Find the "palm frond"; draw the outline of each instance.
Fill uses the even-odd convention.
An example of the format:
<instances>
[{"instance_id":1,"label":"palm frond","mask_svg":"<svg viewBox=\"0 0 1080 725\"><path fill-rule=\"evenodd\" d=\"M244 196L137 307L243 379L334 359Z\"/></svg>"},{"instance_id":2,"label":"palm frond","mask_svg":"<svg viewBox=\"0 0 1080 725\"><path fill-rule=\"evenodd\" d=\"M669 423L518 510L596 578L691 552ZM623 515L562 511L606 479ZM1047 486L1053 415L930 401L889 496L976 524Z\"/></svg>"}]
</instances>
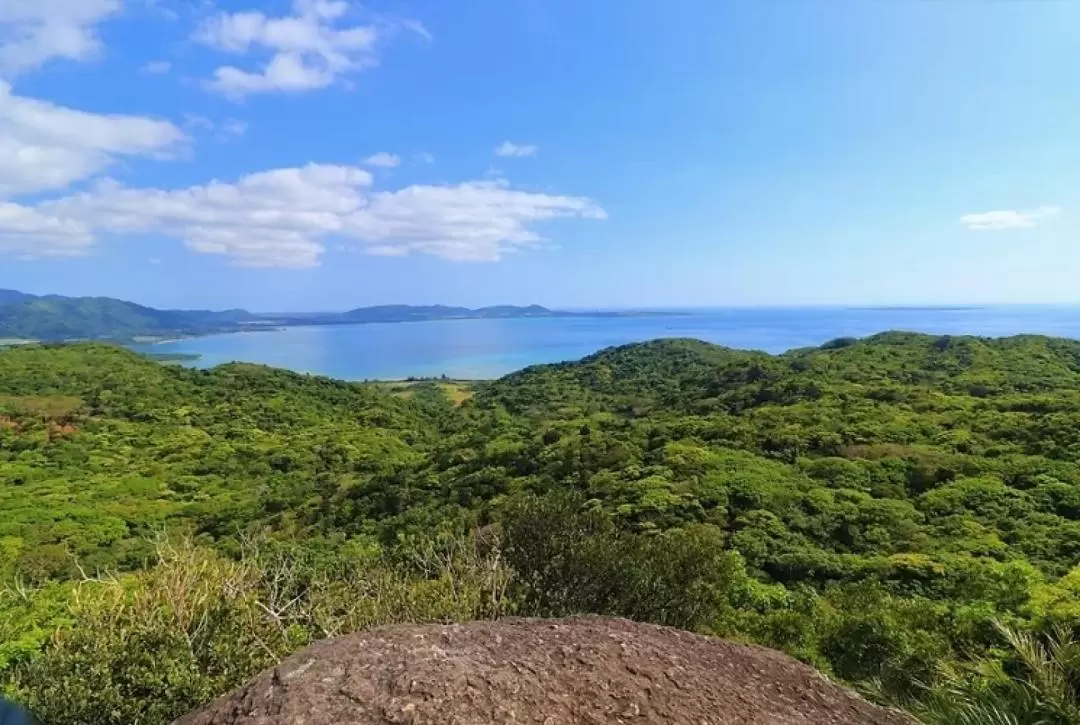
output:
<instances>
[{"instance_id":1,"label":"palm frond","mask_svg":"<svg viewBox=\"0 0 1080 725\"><path fill-rule=\"evenodd\" d=\"M1007 645L1017 671L1005 667L1000 659L982 658L964 665L947 665L940 668L937 680L918 707L912 708L917 717L929 725L1080 725L1080 644L1066 627L1055 627L1042 637L996 623L996 627Z\"/></svg>"}]
</instances>

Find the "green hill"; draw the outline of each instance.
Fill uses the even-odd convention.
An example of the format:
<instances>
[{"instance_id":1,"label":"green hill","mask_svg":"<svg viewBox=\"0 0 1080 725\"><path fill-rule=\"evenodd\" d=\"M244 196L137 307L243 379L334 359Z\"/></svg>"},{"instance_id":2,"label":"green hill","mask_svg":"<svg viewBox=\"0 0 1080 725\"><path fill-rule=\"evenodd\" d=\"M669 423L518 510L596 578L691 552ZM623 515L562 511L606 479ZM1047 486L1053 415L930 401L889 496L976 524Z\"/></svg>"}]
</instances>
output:
<instances>
[{"instance_id":1,"label":"green hill","mask_svg":"<svg viewBox=\"0 0 1080 725\"><path fill-rule=\"evenodd\" d=\"M12 290L0 289L0 305L8 304L25 301L33 299L33 295L30 295Z\"/></svg>"},{"instance_id":2,"label":"green hill","mask_svg":"<svg viewBox=\"0 0 1080 725\"><path fill-rule=\"evenodd\" d=\"M504 378L493 386L494 399L514 411L542 414L567 406L627 413L648 411L656 407L701 413L712 410L733 413L767 404L793 403L837 396L899 402L933 391L983 398L1015 393L1073 390L1080 384L1080 342L1036 336L991 339L962 336L934 336L890 331L861 340L840 339L817 347L777 355L728 349L695 340L666 339L606 350L577 362L535 366Z\"/></svg>"},{"instance_id":3,"label":"green hill","mask_svg":"<svg viewBox=\"0 0 1080 725\"><path fill-rule=\"evenodd\" d=\"M0 338L16 338L46 340L85 339L109 339L125 341L140 336L164 336L204 334L238 329L239 322L253 319L252 315L242 310L220 312L159 310L116 299L101 297L32 296L8 290L0 291Z\"/></svg>"},{"instance_id":4,"label":"green hill","mask_svg":"<svg viewBox=\"0 0 1080 725\"><path fill-rule=\"evenodd\" d=\"M0 577L18 584L0 591L0 678L53 722L167 722L312 639L394 621L464 619L510 613L547 617L593 611L746 639L788 651L831 675L944 724L963 693L1019 717L1001 722L1067 722L1035 695L1019 706L1025 663L1012 655L1000 623L1033 636L1080 625L1080 342L1033 336L992 339L893 332L777 355L731 350L691 340L664 340L604 350L581 361L528 368L452 400L437 382L413 384L405 394L385 385L348 383L243 364L202 371L163 366L124 350L101 344L26 347L0 352Z\"/></svg>"}]
</instances>

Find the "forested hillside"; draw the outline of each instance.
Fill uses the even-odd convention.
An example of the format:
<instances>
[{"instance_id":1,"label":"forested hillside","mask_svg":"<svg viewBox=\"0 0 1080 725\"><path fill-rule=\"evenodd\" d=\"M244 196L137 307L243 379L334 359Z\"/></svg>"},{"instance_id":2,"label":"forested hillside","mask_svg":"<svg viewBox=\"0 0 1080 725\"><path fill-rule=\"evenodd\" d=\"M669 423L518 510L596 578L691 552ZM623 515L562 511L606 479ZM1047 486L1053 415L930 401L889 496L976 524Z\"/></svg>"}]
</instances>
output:
<instances>
[{"instance_id":1,"label":"forested hillside","mask_svg":"<svg viewBox=\"0 0 1080 725\"><path fill-rule=\"evenodd\" d=\"M122 300L104 297L67 297L58 295L36 296L9 290L0 290L0 339L9 338L37 340L104 339L127 341L142 336L198 335L238 330L241 322L256 319L245 310L208 311L186 310L158 310Z\"/></svg>"},{"instance_id":2,"label":"forested hillside","mask_svg":"<svg viewBox=\"0 0 1080 725\"><path fill-rule=\"evenodd\" d=\"M454 404L435 383L413 386L406 397L379 385L346 383L242 364L201 372L163 365L103 344L31 347L0 352L0 577L0 679L52 723L166 723L310 640L390 621L463 619L511 613L552 616L589 612L619 615L762 643L782 649L884 701L903 704L929 723L1078 722L1075 646L1069 647L1080 609L1080 343L1030 335L998 340L887 333L777 356L730 350L690 340L666 340L606 350L579 362L534 367L476 388L471 399Z\"/></svg>"}]
</instances>

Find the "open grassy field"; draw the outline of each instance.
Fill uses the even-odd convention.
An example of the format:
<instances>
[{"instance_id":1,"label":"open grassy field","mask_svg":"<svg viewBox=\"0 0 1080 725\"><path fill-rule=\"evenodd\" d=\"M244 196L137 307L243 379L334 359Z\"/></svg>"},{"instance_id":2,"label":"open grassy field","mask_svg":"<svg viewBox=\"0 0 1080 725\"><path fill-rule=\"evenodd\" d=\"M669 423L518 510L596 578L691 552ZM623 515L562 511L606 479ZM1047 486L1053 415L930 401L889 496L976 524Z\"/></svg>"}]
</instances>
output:
<instances>
[{"instance_id":1,"label":"open grassy field","mask_svg":"<svg viewBox=\"0 0 1080 725\"><path fill-rule=\"evenodd\" d=\"M412 398L416 396L419 390L437 389L456 407L473 397L475 388L481 381L445 379L436 380L377 381L372 384L382 387L397 397Z\"/></svg>"}]
</instances>

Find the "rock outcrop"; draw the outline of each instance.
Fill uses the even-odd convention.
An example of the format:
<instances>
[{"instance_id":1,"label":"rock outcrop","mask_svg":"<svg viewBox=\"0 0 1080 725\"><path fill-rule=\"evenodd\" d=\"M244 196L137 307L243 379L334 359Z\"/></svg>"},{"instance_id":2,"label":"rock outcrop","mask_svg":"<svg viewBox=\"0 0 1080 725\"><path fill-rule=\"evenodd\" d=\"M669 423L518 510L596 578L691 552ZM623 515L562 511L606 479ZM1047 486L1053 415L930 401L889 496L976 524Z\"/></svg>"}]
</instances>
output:
<instances>
[{"instance_id":1,"label":"rock outcrop","mask_svg":"<svg viewBox=\"0 0 1080 725\"><path fill-rule=\"evenodd\" d=\"M829 682L813 669L775 651L624 620L589 617L564 620L508 619L447 626L429 625L386 627L313 645L242 688L177 721L176 725L490 725L601 725L621 723L643 725L778 725L788 723L823 725L913 725L906 715L874 706L845 689Z\"/></svg>"}]
</instances>

